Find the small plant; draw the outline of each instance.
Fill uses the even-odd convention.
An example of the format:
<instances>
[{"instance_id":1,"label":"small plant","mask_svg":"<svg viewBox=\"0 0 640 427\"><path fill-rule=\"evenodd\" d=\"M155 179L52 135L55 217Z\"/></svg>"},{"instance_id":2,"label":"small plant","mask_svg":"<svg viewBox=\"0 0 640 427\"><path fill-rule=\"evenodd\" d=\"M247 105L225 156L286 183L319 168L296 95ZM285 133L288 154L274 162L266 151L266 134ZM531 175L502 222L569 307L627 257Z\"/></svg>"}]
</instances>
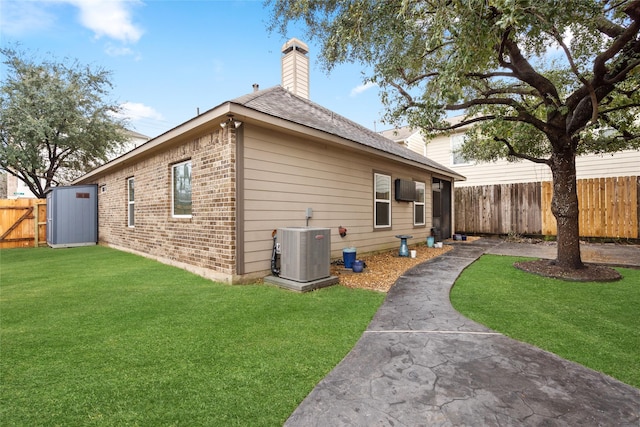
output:
<instances>
[{"instance_id":1,"label":"small plant","mask_svg":"<svg viewBox=\"0 0 640 427\"><path fill-rule=\"evenodd\" d=\"M509 231L505 238L507 242L515 243L524 241L525 239L523 235L514 231Z\"/></svg>"}]
</instances>

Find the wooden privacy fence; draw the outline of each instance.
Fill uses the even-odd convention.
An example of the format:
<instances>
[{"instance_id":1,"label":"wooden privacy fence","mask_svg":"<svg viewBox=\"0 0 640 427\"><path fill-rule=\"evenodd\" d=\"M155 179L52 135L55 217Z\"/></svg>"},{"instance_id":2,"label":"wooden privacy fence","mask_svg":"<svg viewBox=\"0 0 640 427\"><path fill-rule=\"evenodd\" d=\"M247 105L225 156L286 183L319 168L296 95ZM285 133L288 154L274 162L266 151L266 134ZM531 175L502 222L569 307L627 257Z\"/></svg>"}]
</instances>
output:
<instances>
[{"instance_id":1,"label":"wooden privacy fence","mask_svg":"<svg viewBox=\"0 0 640 427\"><path fill-rule=\"evenodd\" d=\"M537 182L455 188L455 230L459 232L483 234L509 234L507 233L553 235L557 234L556 221L551 212L552 182ZM578 193L580 214L579 219L580 235L585 237L627 238L636 239L640 236L639 229L640 209L638 205L640 189L640 177L599 178L578 180Z\"/></svg>"},{"instance_id":2,"label":"wooden privacy fence","mask_svg":"<svg viewBox=\"0 0 640 427\"><path fill-rule=\"evenodd\" d=\"M479 186L455 188L455 227L456 232L486 234L507 234L511 232L517 232L521 234L540 234L541 227L540 202L540 182L526 183Z\"/></svg>"},{"instance_id":3,"label":"wooden privacy fence","mask_svg":"<svg viewBox=\"0 0 640 427\"><path fill-rule=\"evenodd\" d=\"M0 200L0 248L29 247L35 247L46 244L46 199L17 199L15 200Z\"/></svg>"}]
</instances>

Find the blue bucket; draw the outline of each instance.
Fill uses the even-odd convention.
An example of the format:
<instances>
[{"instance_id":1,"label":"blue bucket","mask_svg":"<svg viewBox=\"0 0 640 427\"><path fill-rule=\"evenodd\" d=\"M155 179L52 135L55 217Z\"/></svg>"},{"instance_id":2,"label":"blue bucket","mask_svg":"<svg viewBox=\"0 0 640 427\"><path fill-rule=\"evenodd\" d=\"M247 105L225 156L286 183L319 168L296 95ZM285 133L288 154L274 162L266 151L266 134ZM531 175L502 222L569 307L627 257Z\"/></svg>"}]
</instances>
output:
<instances>
[{"instance_id":1,"label":"blue bucket","mask_svg":"<svg viewBox=\"0 0 640 427\"><path fill-rule=\"evenodd\" d=\"M430 236L428 237L427 238L427 245L430 249L431 248L433 247L435 242L435 238L431 236Z\"/></svg>"},{"instance_id":2,"label":"blue bucket","mask_svg":"<svg viewBox=\"0 0 640 427\"><path fill-rule=\"evenodd\" d=\"M356 250L355 246L350 248L345 248L343 249L343 253L344 267L347 268L352 268L353 262L355 261L356 257Z\"/></svg>"}]
</instances>

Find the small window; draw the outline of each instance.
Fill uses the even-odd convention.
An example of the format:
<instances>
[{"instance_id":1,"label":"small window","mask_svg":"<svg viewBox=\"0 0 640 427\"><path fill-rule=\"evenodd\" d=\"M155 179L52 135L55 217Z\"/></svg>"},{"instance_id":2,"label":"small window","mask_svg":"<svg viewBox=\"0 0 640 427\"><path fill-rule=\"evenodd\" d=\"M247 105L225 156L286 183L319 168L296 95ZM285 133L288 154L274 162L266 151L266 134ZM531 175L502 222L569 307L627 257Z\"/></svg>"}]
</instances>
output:
<instances>
[{"instance_id":1,"label":"small window","mask_svg":"<svg viewBox=\"0 0 640 427\"><path fill-rule=\"evenodd\" d=\"M451 136L451 165L467 165L472 163L464 157L461 152L462 147L465 141L465 137L463 134Z\"/></svg>"},{"instance_id":2,"label":"small window","mask_svg":"<svg viewBox=\"0 0 640 427\"><path fill-rule=\"evenodd\" d=\"M421 182L415 182L416 192L416 199L414 202L414 226L420 226L425 225L425 183Z\"/></svg>"},{"instance_id":3,"label":"small window","mask_svg":"<svg viewBox=\"0 0 640 427\"><path fill-rule=\"evenodd\" d=\"M376 173L374 176L374 222L374 227L376 228L391 227L391 176Z\"/></svg>"},{"instance_id":4,"label":"small window","mask_svg":"<svg viewBox=\"0 0 640 427\"><path fill-rule=\"evenodd\" d=\"M192 214L192 200L191 183L192 185L191 172L192 168L191 161L186 161L172 166L172 216L180 218L191 218Z\"/></svg>"},{"instance_id":5,"label":"small window","mask_svg":"<svg viewBox=\"0 0 640 427\"><path fill-rule=\"evenodd\" d=\"M134 185L134 177L127 179L128 195L128 227L135 227L135 211L134 206L135 208Z\"/></svg>"}]
</instances>

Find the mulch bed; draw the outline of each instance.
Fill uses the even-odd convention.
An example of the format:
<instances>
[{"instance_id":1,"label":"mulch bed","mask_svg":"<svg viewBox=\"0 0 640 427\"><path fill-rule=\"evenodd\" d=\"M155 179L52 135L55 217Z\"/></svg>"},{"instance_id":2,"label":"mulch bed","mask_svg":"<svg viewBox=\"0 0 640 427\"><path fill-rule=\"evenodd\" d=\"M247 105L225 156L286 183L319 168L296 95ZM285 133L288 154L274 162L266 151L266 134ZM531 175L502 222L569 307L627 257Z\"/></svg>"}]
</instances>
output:
<instances>
[{"instance_id":1,"label":"mulch bed","mask_svg":"<svg viewBox=\"0 0 640 427\"><path fill-rule=\"evenodd\" d=\"M388 292L395 282L403 273L416 265L434 257L441 255L454 248L445 244L442 248L429 248L425 245L414 245L409 247L410 250L417 250L416 258L404 257L398 256L398 249L391 250L380 253L358 257L358 259L363 260L366 266L362 273L354 273L351 269L347 269L342 265L335 263L331 264L331 275L338 277L340 284L346 287L374 290L384 292Z\"/></svg>"},{"instance_id":2,"label":"mulch bed","mask_svg":"<svg viewBox=\"0 0 640 427\"><path fill-rule=\"evenodd\" d=\"M555 264L553 260L537 260L533 261L526 261L513 263L515 267L526 272L542 276L569 281L592 282L608 282L620 280L622 277L619 272L609 267L593 264L585 264L584 268L573 270L563 268Z\"/></svg>"}]
</instances>

